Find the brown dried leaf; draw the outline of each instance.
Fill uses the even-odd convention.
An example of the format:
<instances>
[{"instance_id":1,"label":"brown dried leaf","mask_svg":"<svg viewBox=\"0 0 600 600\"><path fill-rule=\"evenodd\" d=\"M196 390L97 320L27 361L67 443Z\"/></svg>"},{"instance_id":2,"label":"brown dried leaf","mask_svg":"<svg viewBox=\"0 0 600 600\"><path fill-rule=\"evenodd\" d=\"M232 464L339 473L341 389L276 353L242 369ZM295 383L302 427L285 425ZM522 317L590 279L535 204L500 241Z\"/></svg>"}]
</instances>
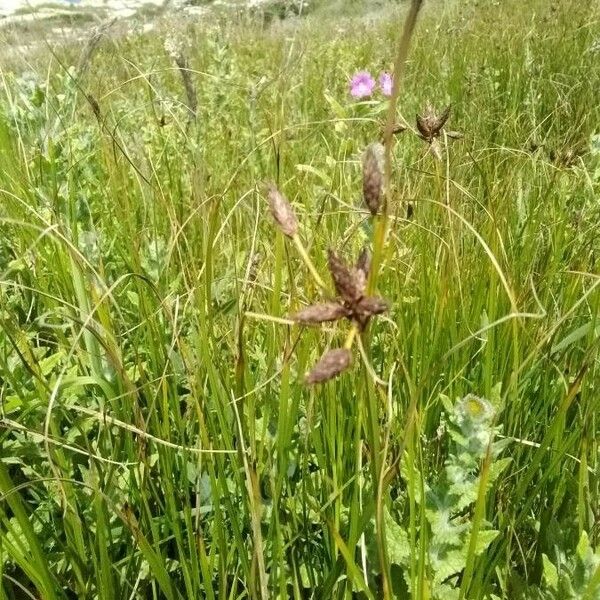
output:
<instances>
[{"instance_id":1,"label":"brown dried leaf","mask_svg":"<svg viewBox=\"0 0 600 600\"><path fill-rule=\"evenodd\" d=\"M363 171L363 197L366 204L373 216L378 213L381 203L381 195L383 183L383 168L382 168L384 149L382 144L378 143L372 143L366 149L363 155L362 161Z\"/></svg>"},{"instance_id":2,"label":"brown dried leaf","mask_svg":"<svg viewBox=\"0 0 600 600\"><path fill-rule=\"evenodd\" d=\"M298 222L292 206L287 199L277 188L274 184L268 184L268 200L273 217L283 233L291 238L298 232Z\"/></svg>"},{"instance_id":3,"label":"brown dried leaf","mask_svg":"<svg viewBox=\"0 0 600 600\"><path fill-rule=\"evenodd\" d=\"M363 272L353 267L349 267L333 250L330 250L328 256L328 265L337 293L347 302L352 304L359 300L363 295L366 284L366 279Z\"/></svg>"},{"instance_id":4,"label":"brown dried leaf","mask_svg":"<svg viewBox=\"0 0 600 600\"><path fill-rule=\"evenodd\" d=\"M313 305L306 307L290 317L295 321L302 324L316 324L329 321L334 321L342 318L348 316L349 312L343 305L331 302L329 303L325 303Z\"/></svg>"},{"instance_id":5,"label":"brown dried leaf","mask_svg":"<svg viewBox=\"0 0 600 600\"><path fill-rule=\"evenodd\" d=\"M344 371L349 367L352 361L351 350L343 348L341 349L334 349L326 352L314 366L312 370L307 375L305 379L307 384L312 384L324 382L330 380Z\"/></svg>"}]
</instances>

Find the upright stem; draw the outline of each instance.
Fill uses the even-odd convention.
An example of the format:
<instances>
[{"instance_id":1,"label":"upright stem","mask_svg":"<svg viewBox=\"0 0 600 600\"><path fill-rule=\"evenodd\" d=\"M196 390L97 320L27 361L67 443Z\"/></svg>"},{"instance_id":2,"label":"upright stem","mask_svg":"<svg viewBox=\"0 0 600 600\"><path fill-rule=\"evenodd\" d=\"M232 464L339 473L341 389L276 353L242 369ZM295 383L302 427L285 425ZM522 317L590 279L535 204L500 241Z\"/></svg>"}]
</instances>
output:
<instances>
[{"instance_id":1,"label":"upright stem","mask_svg":"<svg viewBox=\"0 0 600 600\"><path fill-rule=\"evenodd\" d=\"M369 281L369 292L373 292L375 285L387 234L389 215L392 160L393 133L395 128L397 104L400 90L400 82L404 74L405 66L411 39L415 28L419 12L425 0L412 0L399 43L394 66L393 86L386 118L383 140L385 150L384 157L384 185L385 191L380 214L376 219L371 274Z\"/></svg>"},{"instance_id":2,"label":"upright stem","mask_svg":"<svg viewBox=\"0 0 600 600\"><path fill-rule=\"evenodd\" d=\"M296 233L292 238L292 239L299 253L301 258L305 264L309 271L311 275L319 287L326 291L327 287L323 281L318 272L300 239Z\"/></svg>"},{"instance_id":3,"label":"upright stem","mask_svg":"<svg viewBox=\"0 0 600 600\"><path fill-rule=\"evenodd\" d=\"M415 28L419 12L425 0L412 0L399 43L394 66L393 88L389 103L383 140L384 144L384 195L380 213L375 219L374 227L373 254L367 290L370 294L375 290L379 269L382 262L388 227L391 197L392 147L397 105L400 89L400 82L403 76L411 38ZM373 427L372 441L375 458L374 462L375 480L378 484L376 502L376 517L377 544L381 566L382 580L382 594L383 600L390 600L392 593L389 563L387 559L383 503L384 505L384 489L383 482L386 462L385 457L386 451L380 457L377 435ZM346 345L351 344L356 334L356 329L352 329L346 341ZM370 402L369 407L371 412L375 409Z\"/></svg>"}]
</instances>

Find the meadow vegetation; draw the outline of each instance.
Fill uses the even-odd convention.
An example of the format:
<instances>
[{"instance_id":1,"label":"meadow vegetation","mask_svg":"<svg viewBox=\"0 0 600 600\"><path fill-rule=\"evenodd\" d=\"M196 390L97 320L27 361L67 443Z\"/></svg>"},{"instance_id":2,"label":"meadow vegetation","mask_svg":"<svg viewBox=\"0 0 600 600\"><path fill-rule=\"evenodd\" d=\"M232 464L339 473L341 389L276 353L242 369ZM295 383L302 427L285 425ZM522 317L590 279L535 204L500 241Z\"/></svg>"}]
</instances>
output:
<instances>
[{"instance_id":1,"label":"meadow vegetation","mask_svg":"<svg viewBox=\"0 0 600 600\"><path fill-rule=\"evenodd\" d=\"M385 198L386 238L382 238L382 207L364 204L363 155L368 145L381 141L390 99L377 92L367 100L352 99L348 84L355 71L392 71L406 10L401 3L364 11L354 1L346 18L323 4L301 18L265 19L257 12L187 21L165 15L151 33L103 33L79 44L40 48L25 60L14 53L0 60L0 598L190 599L349 598L598 600L600 596L600 311L600 37L598 5L568 0L436 1L425 2L410 47L393 122L407 127L395 134ZM375 273L366 269L365 290L386 300L364 328L357 298L342 302L343 319L312 327L296 322L307 306L336 299L333 281L342 298L355 292L339 285L339 260L353 264L364 248L375 254ZM322 383L304 377L328 350L348 348L351 362L341 374ZM438 114L451 104L449 119L435 140L418 137L415 119L430 104ZM271 215L274 193L287 197L297 221L287 232Z\"/></svg>"}]
</instances>

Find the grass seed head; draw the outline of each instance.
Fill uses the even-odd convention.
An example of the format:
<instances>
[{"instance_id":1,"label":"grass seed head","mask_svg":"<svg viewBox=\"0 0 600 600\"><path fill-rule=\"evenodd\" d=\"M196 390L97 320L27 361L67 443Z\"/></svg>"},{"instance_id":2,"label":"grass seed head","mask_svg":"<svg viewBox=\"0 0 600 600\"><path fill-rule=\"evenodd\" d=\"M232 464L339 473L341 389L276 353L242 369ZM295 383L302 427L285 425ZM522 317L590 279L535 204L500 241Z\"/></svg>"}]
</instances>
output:
<instances>
[{"instance_id":1,"label":"grass seed head","mask_svg":"<svg viewBox=\"0 0 600 600\"><path fill-rule=\"evenodd\" d=\"M371 256L369 250L365 245L362 250L360 254L356 263L356 269L361 271L364 273L365 279L368 279L370 271L371 263Z\"/></svg>"},{"instance_id":2,"label":"grass seed head","mask_svg":"<svg viewBox=\"0 0 600 600\"><path fill-rule=\"evenodd\" d=\"M384 149L383 145L377 142L369 145L366 149L362 157L363 177L363 194L364 200L372 215L375 216L379 211L381 204L381 198L383 183L383 163Z\"/></svg>"},{"instance_id":3,"label":"grass seed head","mask_svg":"<svg viewBox=\"0 0 600 600\"><path fill-rule=\"evenodd\" d=\"M311 305L294 314L291 318L295 321L302 324L317 324L330 321L335 321L349 315L348 309L341 304L333 302Z\"/></svg>"},{"instance_id":4,"label":"grass seed head","mask_svg":"<svg viewBox=\"0 0 600 600\"><path fill-rule=\"evenodd\" d=\"M350 267L331 249L328 255L328 266L337 292L346 303L353 304L363 296L366 285L366 280L365 273L361 270L354 267Z\"/></svg>"},{"instance_id":5,"label":"grass seed head","mask_svg":"<svg viewBox=\"0 0 600 600\"><path fill-rule=\"evenodd\" d=\"M381 314L385 312L389 309L389 303L383 298L375 296L364 296L355 306L352 313L353 317L360 326L364 329L372 316Z\"/></svg>"},{"instance_id":6,"label":"grass seed head","mask_svg":"<svg viewBox=\"0 0 600 600\"><path fill-rule=\"evenodd\" d=\"M351 366L352 359L351 350L342 348L330 350L323 355L306 377L306 383L310 385L327 381L335 377L347 369Z\"/></svg>"},{"instance_id":7,"label":"grass seed head","mask_svg":"<svg viewBox=\"0 0 600 600\"><path fill-rule=\"evenodd\" d=\"M267 196L271 212L278 226L285 235L292 237L298 232L298 221L291 205L287 199L277 188L274 184L270 183L267 187Z\"/></svg>"},{"instance_id":8,"label":"grass seed head","mask_svg":"<svg viewBox=\"0 0 600 600\"><path fill-rule=\"evenodd\" d=\"M387 311L389 307L389 302L380 297L374 296L364 296L357 304L357 310L360 310L365 316L371 316L381 314Z\"/></svg>"},{"instance_id":9,"label":"grass seed head","mask_svg":"<svg viewBox=\"0 0 600 600\"><path fill-rule=\"evenodd\" d=\"M434 140L434 138L439 136L442 129L446 123L451 113L451 105L448 105L439 116L430 104L428 104L422 114L416 116L416 122L417 128L423 139L430 143Z\"/></svg>"}]
</instances>

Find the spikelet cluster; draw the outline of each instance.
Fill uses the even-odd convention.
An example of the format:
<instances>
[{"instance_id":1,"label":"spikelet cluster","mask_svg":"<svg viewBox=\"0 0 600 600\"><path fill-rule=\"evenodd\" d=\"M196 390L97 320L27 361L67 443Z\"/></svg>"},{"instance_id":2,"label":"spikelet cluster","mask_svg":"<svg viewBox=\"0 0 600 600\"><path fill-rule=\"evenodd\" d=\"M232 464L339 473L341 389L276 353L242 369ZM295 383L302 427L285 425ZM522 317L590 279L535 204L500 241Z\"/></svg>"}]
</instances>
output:
<instances>
[{"instance_id":1,"label":"spikelet cluster","mask_svg":"<svg viewBox=\"0 0 600 600\"><path fill-rule=\"evenodd\" d=\"M367 248L363 248L354 264L348 263L333 249L329 249L327 264L336 294L335 298L309 306L291 315L291 319L302 326L315 325L347 319L353 323L356 330L363 331L373 316L380 315L389 309L389 303L380 297L367 294L367 282L369 278L371 258ZM362 181L363 200L373 217L377 216L381 210L384 180L383 173L384 147L379 143L372 143L366 149L362 158ZM299 223L291 204L282 192L272 183L267 183L266 188L266 195L272 217L277 226L283 234L300 244L298 236ZM330 349L323 355L306 376L305 381L309 384L321 383L333 378L348 369L352 363L352 353L349 347Z\"/></svg>"}]
</instances>

